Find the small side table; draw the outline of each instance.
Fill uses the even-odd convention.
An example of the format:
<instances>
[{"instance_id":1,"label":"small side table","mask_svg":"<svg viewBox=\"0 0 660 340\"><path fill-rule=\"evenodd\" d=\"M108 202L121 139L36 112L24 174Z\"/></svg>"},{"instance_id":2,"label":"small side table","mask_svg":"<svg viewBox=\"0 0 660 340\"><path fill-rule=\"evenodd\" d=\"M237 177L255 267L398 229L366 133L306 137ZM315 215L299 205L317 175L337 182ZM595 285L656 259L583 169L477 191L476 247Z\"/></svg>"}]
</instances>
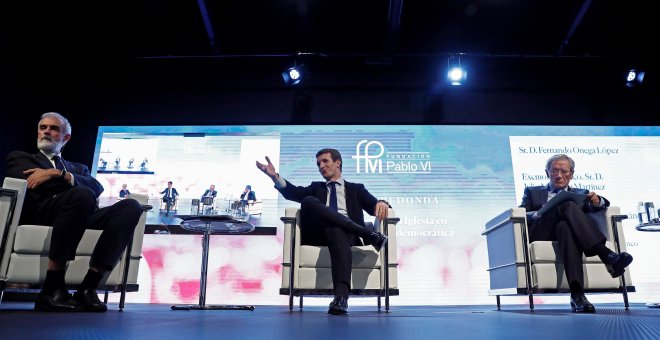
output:
<instances>
[{"instance_id":1,"label":"small side table","mask_svg":"<svg viewBox=\"0 0 660 340\"><path fill-rule=\"evenodd\" d=\"M649 222L651 223L647 223L641 224L635 227L637 231L648 232L660 232L660 223L656 222ZM646 303L646 306L650 308L660 308L660 302L655 302L657 303Z\"/></svg>"},{"instance_id":2,"label":"small side table","mask_svg":"<svg viewBox=\"0 0 660 340\"><path fill-rule=\"evenodd\" d=\"M247 310L252 311L256 307L249 305L206 305L206 292L208 261L210 238L212 234L228 235L229 234L246 234L253 231L255 227L246 221L238 219L228 215L179 215L175 217L182 219L181 227L187 230L203 234L201 271L199 301L199 305L175 305L171 306L171 310Z\"/></svg>"}]
</instances>

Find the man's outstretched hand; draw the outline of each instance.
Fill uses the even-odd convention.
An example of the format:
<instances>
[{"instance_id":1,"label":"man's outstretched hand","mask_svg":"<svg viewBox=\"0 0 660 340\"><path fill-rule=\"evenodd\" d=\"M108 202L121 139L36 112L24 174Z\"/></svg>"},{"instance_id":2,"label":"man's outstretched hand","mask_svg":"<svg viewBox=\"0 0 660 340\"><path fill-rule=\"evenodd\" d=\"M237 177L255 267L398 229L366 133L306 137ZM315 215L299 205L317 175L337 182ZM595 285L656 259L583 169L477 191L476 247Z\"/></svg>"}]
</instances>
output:
<instances>
[{"instance_id":1,"label":"man's outstretched hand","mask_svg":"<svg viewBox=\"0 0 660 340\"><path fill-rule=\"evenodd\" d=\"M256 164L257 168L263 172L271 178L274 182L278 180L278 175L274 166L271 162L268 156L265 157L267 164L260 163L259 161L256 161Z\"/></svg>"}]
</instances>

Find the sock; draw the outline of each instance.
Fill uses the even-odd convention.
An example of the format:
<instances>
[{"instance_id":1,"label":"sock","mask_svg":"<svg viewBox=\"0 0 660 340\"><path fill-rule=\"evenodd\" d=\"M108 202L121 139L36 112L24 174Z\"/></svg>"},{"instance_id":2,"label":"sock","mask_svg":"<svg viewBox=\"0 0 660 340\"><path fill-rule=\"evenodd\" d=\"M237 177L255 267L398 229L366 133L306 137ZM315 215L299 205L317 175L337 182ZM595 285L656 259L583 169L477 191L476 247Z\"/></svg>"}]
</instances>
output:
<instances>
[{"instance_id":1,"label":"sock","mask_svg":"<svg viewBox=\"0 0 660 340\"><path fill-rule=\"evenodd\" d=\"M348 298L349 293L349 289L347 284L345 283L341 283L337 285L334 290L335 292L335 296L343 297Z\"/></svg>"},{"instance_id":2,"label":"sock","mask_svg":"<svg viewBox=\"0 0 660 340\"><path fill-rule=\"evenodd\" d=\"M607 257L613 252L603 244L601 242L592 248L592 249L597 255L603 263L607 263Z\"/></svg>"},{"instance_id":3,"label":"sock","mask_svg":"<svg viewBox=\"0 0 660 340\"><path fill-rule=\"evenodd\" d=\"M90 269L87 273L80 285L78 289L80 291L82 291L88 289L93 289L95 290L98 286L99 283L103 277L103 273L100 273Z\"/></svg>"},{"instance_id":4,"label":"sock","mask_svg":"<svg viewBox=\"0 0 660 340\"><path fill-rule=\"evenodd\" d=\"M51 293L58 289L66 289L65 280L65 270L47 270L46 277L43 286L43 291L47 293Z\"/></svg>"},{"instance_id":5,"label":"sock","mask_svg":"<svg viewBox=\"0 0 660 340\"><path fill-rule=\"evenodd\" d=\"M576 281L574 281L569 284L569 285L571 293L571 298L575 299L575 298L579 296L584 295L583 287Z\"/></svg>"}]
</instances>

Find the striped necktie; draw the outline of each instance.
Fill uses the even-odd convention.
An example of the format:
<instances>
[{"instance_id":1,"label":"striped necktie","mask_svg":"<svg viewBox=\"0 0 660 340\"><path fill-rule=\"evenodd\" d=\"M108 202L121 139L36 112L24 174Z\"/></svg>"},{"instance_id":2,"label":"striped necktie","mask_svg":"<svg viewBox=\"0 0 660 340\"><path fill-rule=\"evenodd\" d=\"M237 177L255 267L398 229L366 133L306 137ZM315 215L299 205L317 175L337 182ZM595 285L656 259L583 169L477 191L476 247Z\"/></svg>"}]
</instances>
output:
<instances>
[{"instance_id":1,"label":"striped necktie","mask_svg":"<svg viewBox=\"0 0 660 340\"><path fill-rule=\"evenodd\" d=\"M52 157L52 161L54 162L55 166L56 169L61 170L66 172L66 168L60 156L58 156L56 155Z\"/></svg>"}]
</instances>

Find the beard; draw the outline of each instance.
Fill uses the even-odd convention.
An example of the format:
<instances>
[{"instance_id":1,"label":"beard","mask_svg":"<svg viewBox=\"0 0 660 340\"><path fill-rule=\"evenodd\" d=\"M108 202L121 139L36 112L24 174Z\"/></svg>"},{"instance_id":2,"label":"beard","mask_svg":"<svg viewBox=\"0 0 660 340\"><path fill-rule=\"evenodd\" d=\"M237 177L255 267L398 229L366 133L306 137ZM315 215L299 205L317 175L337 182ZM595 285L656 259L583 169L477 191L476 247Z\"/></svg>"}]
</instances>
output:
<instances>
[{"instance_id":1,"label":"beard","mask_svg":"<svg viewBox=\"0 0 660 340\"><path fill-rule=\"evenodd\" d=\"M62 147L64 143L60 141L56 141L51 138L47 137L42 137L41 139L37 138L37 145L38 149L47 153L56 154L60 152Z\"/></svg>"}]
</instances>

